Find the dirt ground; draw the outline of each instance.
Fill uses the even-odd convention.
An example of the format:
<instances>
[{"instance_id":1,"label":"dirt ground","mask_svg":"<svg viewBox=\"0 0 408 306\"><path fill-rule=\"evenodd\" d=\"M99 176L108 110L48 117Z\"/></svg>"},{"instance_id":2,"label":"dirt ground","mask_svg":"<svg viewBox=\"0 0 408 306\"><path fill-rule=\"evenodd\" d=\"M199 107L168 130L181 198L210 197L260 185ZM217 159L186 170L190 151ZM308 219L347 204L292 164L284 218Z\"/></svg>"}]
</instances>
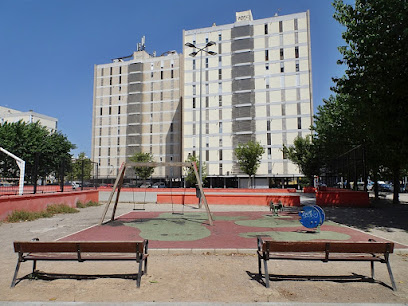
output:
<instances>
[{"instance_id":1,"label":"dirt ground","mask_svg":"<svg viewBox=\"0 0 408 306\"><path fill-rule=\"evenodd\" d=\"M376 264L376 282L370 282L370 267L369 263L339 262L324 263L320 262L292 261L270 262L271 288L265 288L257 274L257 260L254 249L232 253L228 250L211 253L197 250L194 254L178 254L171 250L151 250L148 265L148 274L142 277L141 288L137 290L135 280L119 278L100 278L84 280L63 279L51 280L23 280L13 289L9 289L17 258L11 243L16 240L30 240L36 236L42 241L54 240L86 228L98 222L104 206L81 209L81 213L61 215L39 220L12 224L4 223L0 224L0 301L20 301L112 302L239 302L244 303L257 302L350 303L408 303L408 253L399 251L391 256L391 264L398 289L395 293L390 288L390 281L385 264ZM385 200L369 209L325 208L326 218L403 244L408 244L408 204L394 206ZM86 274L102 274L133 273L137 271L136 264L112 262L87 262L83 263L69 262L41 262L37 265L40 270L55 273ZM28 275L31 271L31 263L22 263L19 276ZM145 209L164 211L170 206L150 204ZM118 206L117 215L130 211L131 207L125 204ZM213 206L212 210L231 210L231 207ZM248 207L235 207L234 209L248 210ZM284 275L287 277L275 279L275 275ZM266 209L264 206L250 209ZM313 276L310 279L298 275Z\"/></svg>"}]
</instances>

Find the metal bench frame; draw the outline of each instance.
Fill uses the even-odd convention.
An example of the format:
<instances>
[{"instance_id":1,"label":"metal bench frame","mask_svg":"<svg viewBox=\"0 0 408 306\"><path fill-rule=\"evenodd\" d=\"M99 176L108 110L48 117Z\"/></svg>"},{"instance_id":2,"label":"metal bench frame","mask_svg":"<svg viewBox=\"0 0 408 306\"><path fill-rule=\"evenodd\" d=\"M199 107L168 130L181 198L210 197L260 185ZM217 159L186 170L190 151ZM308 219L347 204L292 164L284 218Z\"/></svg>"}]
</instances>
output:
<instances>
[{"instance_id":1,"label":"metal bench frame","mask_svg":"<svg viewBox=\"0 0 408 306\"><path fill-rule=\"evenodd\" d=\"M136 261L138 264L138 272L136 284L139 289L142 275L147 274L148 244L148 240L135 242L123 241L91 241L75 242L65 241L43 242L38 241L22 242L18 241L14 242L14 249L18 256L17 264L11 285L11 288L15 287L20 266L22 262L33 261L33 267L32 274L36 273L37 261L76 261L80 262L89 261Z\"/></svg>"},{"instance_id":2,"label":"metal bench frame","mask_svg":"<svg viewBox=\"0 0 408 306\"><path fill-rule=\"evenodd\" d=\"M315 260L324 262L335 261L368 261L371 265L371 278L374 279L374 262L386 263L393 290L396 291L397 289L392 272L389 260L389 254L394 252L394 243L374 242L319 242L315 241L299 242L290 242L265 240L257 236L258 252L258 273L262 279L261 262L263 261L265 273L265 286L269 289L269 274L267 264L268 260Z\"/></svg>"}]
</instances>

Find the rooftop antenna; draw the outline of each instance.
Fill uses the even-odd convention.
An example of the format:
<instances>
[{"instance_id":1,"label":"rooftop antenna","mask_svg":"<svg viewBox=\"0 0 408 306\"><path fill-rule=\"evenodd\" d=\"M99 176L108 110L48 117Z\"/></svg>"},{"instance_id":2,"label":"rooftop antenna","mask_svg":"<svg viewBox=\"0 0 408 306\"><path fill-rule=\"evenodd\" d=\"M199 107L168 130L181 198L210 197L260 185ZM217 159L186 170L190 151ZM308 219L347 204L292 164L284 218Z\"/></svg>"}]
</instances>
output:
<instances>
[{"instance_id":1,"label":"rooftop antenna","mask_svg":"<svg viewBox=\"0 0 408 306\"><path fill-rule=\"evenodd\" d=\"M283 9L279 8L278 8L276 13L274 14L274 18L275 17L279 16L279 12Z\"/></svg>"},{"instance_id":2,"label":"rooftop antenna","mask_svg":"<svg viewBox=\"0 0 408 306\"><path fill-rule=\"evenodd\" d=\"M146 47L145 46L145 36L142 36L141 41L140 43L137 43L137 51L144 51Z\"/></svg>"}]
</instances>

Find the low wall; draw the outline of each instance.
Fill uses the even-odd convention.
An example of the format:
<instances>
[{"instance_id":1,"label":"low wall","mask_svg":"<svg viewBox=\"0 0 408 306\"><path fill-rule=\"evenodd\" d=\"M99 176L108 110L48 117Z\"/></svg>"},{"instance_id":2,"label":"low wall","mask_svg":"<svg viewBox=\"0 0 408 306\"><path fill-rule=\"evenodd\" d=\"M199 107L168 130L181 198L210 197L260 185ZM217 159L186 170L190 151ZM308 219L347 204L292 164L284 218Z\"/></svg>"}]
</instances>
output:
<instances>
[{"instance_id":1,"label":"low wall","mask_svg":"<svg viewBox=\"0 0 408 306\"><path fill-rule=\"evenodd\" d=\"M76 207L76 203L79 202L86 203L90 201L99 202L99 193L96 189L90 191L81 191L58 193L36 194L17 196L4 196L0 197L0 220L5 220L12 211L19 211L23 210L32 212L45 210L48 205L57 204L64 204L72 207Z\"/></svg>"},{"instance_id":2,"label":"low wall","mask_svg":"<svg viewBox=\"0 0 408 306\"><path fill-rule=\"evenodd\" d=\"M270 200L275 203L279 201L286 206L300 206L300 196L296 194L296 189L244 189L206 189L204 191L208 205L260 205L258 206L269 205ZM139 203L141 202L163 204L198 204L198 199L196 196L196 190L192 188L176 188L172 189L168 188L157 189L151 188L147 189L133 188L123 188L120 193L119 202ZM100 201L107 201L110 194L110 191L100 191ZM117 198L115 192L113 201Z\"/></svg>"},{"instance_id":3,"label":"low wall","mask_svg":"<svg viewBox=\"0 0 408 306\"><path fill-rule=\"evenodd\" d=\"M337 206L358 207L369 207L370 205L368 192L360 191L352 191L348 190L344 190L316 191L316 204L320 206Z\"/></svg>"}]
</instances>

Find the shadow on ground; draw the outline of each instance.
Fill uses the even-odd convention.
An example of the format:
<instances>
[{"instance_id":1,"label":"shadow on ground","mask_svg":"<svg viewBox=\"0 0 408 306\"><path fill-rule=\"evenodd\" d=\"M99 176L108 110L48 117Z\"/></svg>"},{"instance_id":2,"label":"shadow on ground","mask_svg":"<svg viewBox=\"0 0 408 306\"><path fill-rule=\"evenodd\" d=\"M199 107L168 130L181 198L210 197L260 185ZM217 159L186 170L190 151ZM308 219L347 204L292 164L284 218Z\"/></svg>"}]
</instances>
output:
<instances>
[{"instance_id":1,"label":"shadow on ground","mask_svg":"<svg viewBox=\"0 0 408 306\"><path fill-rule=\"evenodd\" d=\"M333 207L325 207L324 211L326 215L326 220L330 220L342 224L360 229L366 231L375 228L385 231L392 231L393 228L400 229L408 232L408 204L393 204L391 200L382 199L380 200L372 200L372 207L368 208Z\"/></svg>"}]
</instances>

